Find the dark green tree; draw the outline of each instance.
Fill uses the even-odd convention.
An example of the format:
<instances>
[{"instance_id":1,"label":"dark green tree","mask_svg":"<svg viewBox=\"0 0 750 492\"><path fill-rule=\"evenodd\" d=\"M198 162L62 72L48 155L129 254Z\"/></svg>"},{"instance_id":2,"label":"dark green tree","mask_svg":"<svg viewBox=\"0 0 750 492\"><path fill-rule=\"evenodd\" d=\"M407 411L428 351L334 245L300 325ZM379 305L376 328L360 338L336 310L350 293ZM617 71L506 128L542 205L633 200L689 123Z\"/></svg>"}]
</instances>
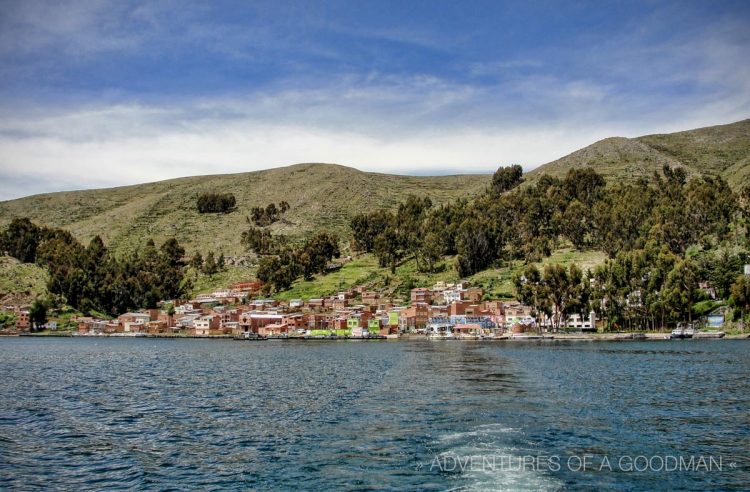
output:
<instances>
[{"instance_id":1,"label":"dark green tree","mask_svg":"<svg viewBox=\"0 0 750 492\"><path fill-rule=\"evenodd\" d=\"M499 167L495 173L494 173L490 189L491 194L496 197L518 186L524 181L523 177L523 168L519 165L513 165L505 167Z\"/></svg>"},{"instance_id":2,"label":"dark green tree","mask_svg":"<svg viewBox=\"0 0 750 492\"><path fill-rule=\"evenodd\" d=\"M47 305L44 301L37 299L32 304L29 311L29 316L33 332L41 328L47 321Z\"/></svg>"}]
</instances>

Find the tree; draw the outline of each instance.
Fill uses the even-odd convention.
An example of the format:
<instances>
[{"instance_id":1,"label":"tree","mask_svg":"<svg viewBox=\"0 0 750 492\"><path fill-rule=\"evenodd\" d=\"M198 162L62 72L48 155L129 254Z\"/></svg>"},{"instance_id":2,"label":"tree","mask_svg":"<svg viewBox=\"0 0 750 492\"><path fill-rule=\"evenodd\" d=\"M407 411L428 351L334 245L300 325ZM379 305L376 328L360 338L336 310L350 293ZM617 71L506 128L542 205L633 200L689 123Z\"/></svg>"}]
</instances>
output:
<instances>
[{"instance_id":1,"label":"tree","mask_svg":"<svg viewBox=\"0 0 750 492\"><path fill-rule=\"evenodd\" d=\"M236 204L236 200L233 194L203 193L198 197L196 205L199 213L227 213L232 211Z\"/></svg>"},{"instance_id":2,"label":"tree","mask_svg":"<svg viewBox=\"0 0 750 492\"><path fill-rule=\"evenodd\" d=\"M607 253L613 259L619 251L636 249L643 246L644 239L651 228L653 222L652 211L656 200L653 189L644 181L614 186L602 199L593 206L593 217L596 246Z\"/></svg>"},{"instance_id":3,"label":"tree","mask_svg":"<svg viewBox=\"0 0 750 492\"><path fill-rule=\"evenodd\" d=\"M210 251L207 256L202 269L203 273L207 275L212 275L218 272L218 268L213 251Z\"/></svg>"},{"instance_id":4,"label":"tree","mask_svg":"<svg viewBox=\"0 0 750 492\"><path fill-rule=\"evenodd\" d=\"M578 250L583 250L587 243L587 235L594 230L590 218L590 209L577 199L573 199L560 218L560 227L561 231L573 244Z\"/></svg>"},{"instance_id":5,"label":"tree","mask_svg":"<svg viewBox=\"0 0 750 492\"><path fill-rule=\"evenodd\" d=\"M140 249L119 258L114 257L108 250L100 237L95 235L86 248L67 231L59 229L40 228L27 221L20 221L0 234L5 239L9 233L17 240L20 230L31 231L35 242L33 255L38 264L46 268L49 274L47 290L74 308L84 312L98 311L116 315L133 308L154 306L160 299L181 297L189 288L189 283L184 280L184 268L181 261L184 250L175 239L169 239L158 249L151 239Z\"/></svg>"},{"instance_id":6,"label":"tree","mask_svg":"<svg viewBox=\"0 0 750 492\"><path fill-rule=\"evenodd\" d=\"M537 319L536 327L538 333L541 333L541 324L540 319L541 315L552 316L552 306L547 293L546 286L542 280L542 274L535 265L528 265L522 275L516 275L513 280L517 296L520 301L532 308L532 316Z\"/></svg>"},{"instance_id":7,"label":"tree","mask_svg":"<svg viewBox=\"0 0 750 492\"><path fill-rule=\"evenodd\" d=\"M185 250L175 238L169 238L161 247L161 251L170 266L175 267L182 266L182 259L185 254Z\"/></svg>"},{"instance_id":8,"label":"tree","mask_svg":"<svg viewBox=\"0 0 750 492\"><path fill-rule=\"evenodd\" d=\"M350 222L350 227L352 231L356 250L364 252L373 252L375 248L376 239L385 234L387 230L392 234L392 224L395 219L391 213L385 210L378 210L368 214L359 214L354 216Z\"/></svg>"},{"instance_id":9,"label":"tree","mask_svg":"<svg viewBox=\"0 0 750 492\"><path fill-rule=\"evenodd\" d=\"M25 263L33 263L36 259L36 252L41 239L42 230L27 218L17 218L12 220L0 238L0 254L4 251L9 255Z\"/></svg>"},{"instance_id":10,"label":"tree","mask_svg":"<svg viewBox=\"0 0 750 492\"><path fill-rule=\"evenodd\" d=\"M250 251L258 255L278 254L281 250L288 242L286 236L282 235L272 235L269 230L251 226L250 228L242 233L241 240L242 244Z\"/></svg>"},{"instance_id":11,"label":"tree","mask_svg":"<svg viewBox=\"0 0 750 492\"><path fill-rule=\"evenodd\" d=\"M590 207L600 199L606 185L604 177L596 172L592 167L586 167L584 168L573 168L568 171L564 179L562 184L567 200L576 200Z\"/></svg>"},{"instance_id":12,"label":"tree","mask_svg":"<svg viewBox=\"0 0 750 492\"><path fill-rule=\"evenodd\" d=\"M0 329L4 329L12 326L16 323L16 319L17 319L15 314L11 312L0 311Z\"/></svg>"},{"instance_id":13,"label":"tree","mask_svg":"<svg viewBox=\"0 0 750 492\"><path fill-rule=\"evenodd\" d=\"M261 227L269 226L280 219L280 216L287 212L290 208L288 202L282 201L278 208L275 203L271 203L265 207L253 207L251 210L251 214L247 221Z\"/></svg>"},{"instance_id":14,"label":"tree","mask_svg":"<svg viewBox=\"0 0 750 492\"><path fill-rule=\"evenodd\" d=\"M547 264L544 268L542 279L542 295L547 296L549 304L553 307L551 319L553 328L556 332L566 323L569 316L576 312L580 313L585 306L588 295L581 270L574 264L570 265L568 269L560 265Z\"/></svg>"},{"instance_id":15,"label":"tree","mask_svg":"<svg viewBox=\"0 0 750 492\"><path fill-rule=\"evenodd\" d=\"M663 296L667 307L676 318L692 322L693 304L698 300L698 286L697 267L690 259L685 259L677 262L672 270L667 277L663 288L664 292Z\"/></svg>"},{"instance_id":16,"label":"tree","mask_svg":"<svg viewBox=\"0 0 750 492\"><path fill-rule=\"evenodd\" d=\"M730 297L730 302L735 308L740 310L742 319L744 319L750 309L750 278L746 275L741 275L736 278L730 289L731 294Z\"/></svg>"},{"instance_id":17,"label":"tree","mask_svg":"<svg viewBox=\"0 0 750 492\"><path fill-rule=\"evenodd\" d=\"M32 304L29 311L29 316L31 323L32 327L32 331L36 331L43 325L47 322L47 304L43 301L36 299Z\"/></svg>"},{"instance_id":18,"label":"tree","mask_svg":"<svg viewBox=\"0 0 750 492\"><path fill-rule=\"evenodd\" d=\"M499 167L497 171L494 173L490 190L492 195L496 197L507 191L511 190L521 184L524 180L522 176L524 171L520 165L512 165L505 167Z\"/></svg>"},{"instance_id":19,"label":"tree","mask_svg":"<svg viewBox=\"0 0 750 492\"><path fill-rule=\"evenodd\" d=\"M472 275L486 268L496 259L497 249L495 242L495 238L492 234L489 225L478 218L471 218L464 221L459 229L457 240L457 247L458 251L457 262L457 267L459 275L463 277Z\"/></svg>"},{"instance_id":20,"label":"tree","mask_svg":"<svg viewBox=\"0 0 750 492\"><path fill-rule=\"evenodd\" d=\"M319 232L306 242L302 246L296 253L297 262L301 268L304 278L308 280L312 279L313 275L317 273L324 273L329 262L335 257L340 255L338 243L338 239L333 235L326 232Z\"/></svg>"},{"instance_id":21,"label":"tree","mask_svg":"<svg viewBox=\"0 0 750 492\"><path fill-rule=\"evenodd\" d=\"M397 266L405 254L405 247L403 238L395 229L389 228L375 238L374 253L378 258L380 267L389 267L392 274L394 274Z\"/></svg>"},{"instance_id":22,"label":"tree","mask_svg":"<svg viewBox=\"0 0 750 492\"><path fill-rule=\"evenodd\" d=\"M261 258L258 265L257 276L259 280L263 281L266 285L271 287L277 292L288 289L294 281L299 275L300 268L295 259L295 253L291 250L286 250L279 255L269 256L265 256Z\"/></svg>"},{"instance_id":23,"label":"tree","mask_svg":"<svg viewBox=\"0 0 750 492\"><path fill-rule=\"evenodd\" d=\"M200 252L196 252L195 254L190 261L190 266L196 269L197 270L201 270L203 266L204 261L202 256Z\"/></svg>"},{"instance_id":24,"label":"tree","mask_svg":"<svg viewBox=\"0 0 750 492\"><path fill-rule=\"evenodd\" d=\"M738 273L742 271L742 267L747 254L743 252L738 253L727 247L720 247L720 248L703 252L696 258L698 265L701 278L709 280L715 289L717 297L724 300L730 296L730 288L737 278Z\"/></svg>"},{"instance_id":25,"label":"tree","mask_svg":"<svg viewBox=\"0 0 750 492\"><path fill-rule=\"evenodd\" d=\"M423 265L428 273L433 273L435 270L435 266L442 256L443 252L443 247L441 241L441 236L434 232L428 232L424 237L423 243L418 254L421 256Z\"/></svg>"}]
</instances>

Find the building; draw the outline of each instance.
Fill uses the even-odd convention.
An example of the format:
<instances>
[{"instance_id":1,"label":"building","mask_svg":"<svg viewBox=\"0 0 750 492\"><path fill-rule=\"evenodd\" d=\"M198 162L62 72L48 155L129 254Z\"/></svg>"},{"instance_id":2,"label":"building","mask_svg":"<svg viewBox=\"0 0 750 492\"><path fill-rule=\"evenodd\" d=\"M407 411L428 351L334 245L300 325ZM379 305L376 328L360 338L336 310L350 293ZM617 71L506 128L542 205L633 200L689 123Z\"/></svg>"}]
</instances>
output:
<instances>
[{"instance_id":1,"label":"building","mask_svg":"<svg viewBox=\"0 0 750 492\"><path fill-rule=\"evenodd\" d=\"M463 289L451 288L443 290L443 299L446 304L450 304L464 300L465 291Z\"/></svg>"},{"instance_id":2,"label":"building","mask_svg":"<svg viewBox=\"0 0 750 492\"><path fill-rule=\"evenodd\" d=\"M411 290L411 304L422 303L431 304L433 299L433 292L426 288L415 288Z\"/></svg>"},{"instance_id":3,"label":"building","mask_svg":"<svg viewBox=\"0 0 750 492\"><path fill-rule=\"evenodd\" d=\"M246 282L239 282L234 284L229 287L233 290L239 291L243 293L252 293L259 292L263 286L263 282L259 281L250 281Z\"/></svg>"},{"instance_id":4,"label":"building","mask_svg":"<svg viewBox=\"0 0 750 492\"><path fill-rule=\"evenodd\" d=\"M221 329L221 317L218 315L206 315L198 318L193 321L193 327L190 333L195 336L205 336L222 334Z\"/></svg>"},{"instance_id":5,"label":"building","mask_svg":"<svg viewBox=\"0 0 750 492\"><path fill-rule=\"evenodd\" d=\"M15 311L16 318L16 322L15 324L16 330L21 331L27 331L31 328L30 318L30 314L28 310L22 309L18 309L20 310Z\"/></svg>"},{"instance_id":6,"label":"building","mask_svg":"<svg viewBox=\"0 0 750 492\"><path fill-rule=\"evenodd\" d=\"M465 315L467 310L473 303L470 301L458 300L460 301L453 301L448 307L448 316L458 316Z\"/></svg>"},{"instance_id":7,"label":"building","mask_svg":"<svg viewBox=\"0 0 750 492\"><path fill-rule=\"evenodd\" d=\"M481 302L484 294L484 290L480 287L472 287L468 288L464 291L463 298L466 300L476 303Z\"/></svg>"},{"instance_id":8,"label":"building","mask_svg":"<svg viewBox=\"0 0 750 492\"><path fill-rule=\"evenodd\" d=\"M362 303L366 305L375 305L379 304L381 297L379 293L370 291L362 292L361 298L362 296Z\"/></svg>"},{"instance_id":9,"label":"building","mask_svg":"<svg viewBox=\"0 0 750 492\"><path fill-rule=\"evenodd\" d=\"M288 335L289 328L286 323L272 323L267 325L266 325L259 328L257 333L261 336L283 336Z\"/></svg>"},{"instance_id":10,"label":"building","mask_svg":"<svg viewBox=\"0 0 750 492\"><path fill-rule=\"evenodd\" d=\"M418 303L420 304L413 305L400 311L399 316L399 330L402 332L411 332L425 329L429 319L429 306L424 303Z\"/></svg>"},{"instance_id":11,"label":"building","mask_svg":"<svg viewBox=\"0 0 750 492\"><path fill-rule=\"evenodd\" d=\"M146 331L146 324L152 321L152 313L131 312L118 316L118 323L122 329L117 332L130 333L138 333Z\"/></svg>"},{"instance_id":12,"label":"building","mask_svg":"<svg viewBox=\"0 0 750 492\"><path fill-rule=\"evenodd\" d=\"M243 333L259 333L260 329L270 324L280 324L286 322L285 315L272 311L252 311L250 312L243 312L239 318L239 324L240 328Z\"/></svg>"}]
</instances>

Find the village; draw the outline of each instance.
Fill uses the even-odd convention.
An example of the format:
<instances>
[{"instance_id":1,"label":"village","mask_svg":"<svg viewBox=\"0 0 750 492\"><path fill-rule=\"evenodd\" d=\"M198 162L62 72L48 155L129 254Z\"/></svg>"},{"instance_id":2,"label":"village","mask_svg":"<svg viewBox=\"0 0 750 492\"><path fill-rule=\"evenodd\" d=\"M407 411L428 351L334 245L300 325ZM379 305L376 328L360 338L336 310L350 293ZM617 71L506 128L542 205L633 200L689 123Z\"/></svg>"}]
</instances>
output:
<instances>
[{"instance_id":1,"label":"village","mask_svg":"<svg viewBox=\"0 0 750 492\"><path fill-rule=\"evenodd\" d=\"M93 336L214 337L248 339L287 338L394 338L401 336L420 336L442 339L473 339L515 336L531 337L551 330L552 320L543 315L537 320L533 315L532 308L513 300L482 300L485 292L479 287L473 287L467 282L449 283L439 282L430 288L415 288L410 291L410 303L402 306L376 292L355 288L325 298L281 300L253 298L261 291L262 282L254 281L236 283L227 288L186 300L162 301L159 308L125 313L112 320L78 316L71 320L76 325L73 335ZM586 318L574 314L566 319L565 328L578 332L597 331L596 316L592 311ZM16 316L15 333L29 332L31 325L28 308L7 306ZM51 332L58 330L56 321L49 321L39 329Z\"/></svg>"}]
</instances>

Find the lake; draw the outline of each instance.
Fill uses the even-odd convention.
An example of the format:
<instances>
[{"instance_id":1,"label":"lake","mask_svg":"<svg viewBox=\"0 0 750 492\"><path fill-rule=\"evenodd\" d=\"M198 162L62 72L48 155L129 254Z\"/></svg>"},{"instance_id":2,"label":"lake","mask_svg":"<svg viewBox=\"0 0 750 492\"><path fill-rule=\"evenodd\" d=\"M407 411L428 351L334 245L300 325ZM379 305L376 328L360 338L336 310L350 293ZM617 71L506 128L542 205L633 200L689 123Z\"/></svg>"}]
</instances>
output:
<instances>
[{"instance_id":1,"label":"lake","mask_svg":"<svg viewBox=\"0 0 750 492\"><path fill-rule=\"evenodd\" d=\"M750 482L750 343L731 340L624 342L511 342L273 341L189 340L21 337L0 339L3 378L0 388L0 489L152 489L361 490L604 490L745 490Z\"/></svg>"}]
</instances>

